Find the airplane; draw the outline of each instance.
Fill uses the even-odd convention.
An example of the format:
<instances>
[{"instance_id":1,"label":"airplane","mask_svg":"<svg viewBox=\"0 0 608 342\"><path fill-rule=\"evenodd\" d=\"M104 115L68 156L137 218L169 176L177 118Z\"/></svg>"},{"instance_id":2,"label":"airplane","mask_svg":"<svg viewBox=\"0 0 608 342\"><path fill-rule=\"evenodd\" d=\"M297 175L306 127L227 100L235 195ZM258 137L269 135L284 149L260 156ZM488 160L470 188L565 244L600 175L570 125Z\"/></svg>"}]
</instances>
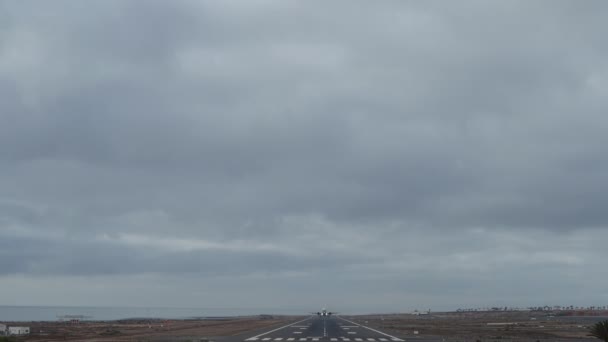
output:
<instances>
[{"instance_id":1,"label":"airplane","mask_svg":"<svg viewBox=\"0 0 608 342\"><path fill-rule=\"evenodd\" d=\"M323 309L319 312L317 312L315 313L319 316L331 316L332 314L336 314L334 311L333 313L326 310L328 309L325 308L321 308Z\"/></svg>"}]
</instances>

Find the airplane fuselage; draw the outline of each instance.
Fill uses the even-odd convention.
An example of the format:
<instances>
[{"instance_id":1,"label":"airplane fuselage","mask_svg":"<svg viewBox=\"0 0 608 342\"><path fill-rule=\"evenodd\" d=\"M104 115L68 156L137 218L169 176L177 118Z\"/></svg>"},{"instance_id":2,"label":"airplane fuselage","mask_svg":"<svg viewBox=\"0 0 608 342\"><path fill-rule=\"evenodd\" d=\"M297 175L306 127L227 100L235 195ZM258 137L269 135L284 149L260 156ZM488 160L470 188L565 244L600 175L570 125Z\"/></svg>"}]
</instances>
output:
<instances>
[{"instance_id":1,"label":"airplane fuselage","mask_svg":"<svg viewBox=\"0 0 608 342\"><path fill-rule=\"evenodd\" d=\"M331 316L332 314L333 313L328 311L324 308L319 312L317 312L317 315L320 316Z\"/></svg>"}]
</instances>

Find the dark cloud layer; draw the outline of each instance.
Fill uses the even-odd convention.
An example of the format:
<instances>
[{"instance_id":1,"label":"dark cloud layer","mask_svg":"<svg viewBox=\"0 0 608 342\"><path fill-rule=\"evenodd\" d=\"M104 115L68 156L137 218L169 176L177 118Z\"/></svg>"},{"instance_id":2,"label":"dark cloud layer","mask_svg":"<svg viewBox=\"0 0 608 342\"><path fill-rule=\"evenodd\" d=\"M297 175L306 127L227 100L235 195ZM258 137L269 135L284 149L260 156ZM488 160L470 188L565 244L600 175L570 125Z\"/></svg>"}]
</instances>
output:
<instances>
[{"instance_id":1,"label":"dark cloud layer","mask_svg":"<svg viewBox=\"0 0 608 342\"><path fill-rule=\"evenodd\" d=\"M408 310L417 306L452 308L462 305L535 304L567 298L594 305L608 298L606 280L595 273L596 263L607 255L598 238L605 236L608 162L606 155L608 72L603 2L424 2L226 2L164 1L20 2L0 1L0 281L15 289L0 295L0 304L92 304L83 298L54 288L38 294L30 284L51 277L60 288L102 281L115 292L125 293L159 278L183 290L170 300L142 294L131 304L192 305L187 299L202 281L212 284L199 299L228 307L244 299L233 294L250 289L251 305L306 306L314 298L328 305L341 305L366 310ZM538 277L561 284L549 291L527 284ZM329 289L323 295L318 299L318 283ZM582 284L590 276L598 286ZM514 280L522 285L506 288ZM31 302L11 298L28 297Z\"/></svg>"}]
</instances>

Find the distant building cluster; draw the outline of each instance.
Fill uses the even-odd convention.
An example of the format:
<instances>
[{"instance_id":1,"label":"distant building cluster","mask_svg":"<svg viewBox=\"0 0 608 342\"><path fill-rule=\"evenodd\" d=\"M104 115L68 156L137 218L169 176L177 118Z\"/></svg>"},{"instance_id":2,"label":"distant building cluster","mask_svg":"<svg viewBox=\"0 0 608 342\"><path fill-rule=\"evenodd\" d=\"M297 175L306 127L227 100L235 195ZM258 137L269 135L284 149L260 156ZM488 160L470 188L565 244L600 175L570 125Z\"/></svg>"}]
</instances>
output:
<instances>
[{"instance_id":1,"label":"distant building cluster","mask_svg":"<svg viewBox=\"0 0 608 342\"><path fill-rule=\"evenodd\" d=\"M597 311L608 311L608 306L590 306L586 307L582 306L563 306L557 305L551 306L545 305L547 306L529 307L524 308L516 307L490 307L457 309L456 312L476 312L499 311L584 311L588 312Z\"/></svg>"},{"instance_id":2,"label":"distant building cluster","mask_svg":"<svg viewBox=\"0 0 608 342\"><path fill-rule=\"evenodd\" d=\"M10 335L26 335L30 333L30 329L29 327L19 326L8 326L4 324L0 324L0 335L5 335L3 336Z\"/></svg>"}]
</instances>

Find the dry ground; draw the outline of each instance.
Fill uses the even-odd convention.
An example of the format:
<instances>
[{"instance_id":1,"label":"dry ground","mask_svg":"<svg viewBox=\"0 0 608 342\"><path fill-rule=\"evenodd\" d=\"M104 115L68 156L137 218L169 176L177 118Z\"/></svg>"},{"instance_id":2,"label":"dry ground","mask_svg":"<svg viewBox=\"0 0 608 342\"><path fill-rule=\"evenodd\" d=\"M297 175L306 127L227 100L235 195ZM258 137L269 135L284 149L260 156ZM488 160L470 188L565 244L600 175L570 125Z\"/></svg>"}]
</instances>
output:
<instances>
[{"instance_id":1,"label":"dry ground","mask_svg":"<svg viewBox=\"0 0 608 342\"><path fill-rule=\"evenodd\" d=\"M408 340L431 338L448 341L468 341L472 342L501 341L541 342L558 341L584 341L591 342L597 340L588 336L589 326L600 320L608 319L605 317L566 317L554 316L545 312L514 312L498 312L436 313L421 316L411 315L377 315L353 317L357 322L391 332Z\"/></svg>"},{"instance_id":2,"label":"dry ground","mask_svg":"<svg viewBox=\"0 0 608 342\"><path fill-rule=\"evenodd\" d=\"M76 324L61 322L36 322L26 323L22 322L14 325L29 325L32 333L26 337L19 338L18 341L34 341L38 342L49 341L95 341L99 342L114 341L157 341L186 340L193 335L198 341L205 337L211 339L218 336L231 336L258 329L272 326L289 321L290 318L277 317L270 319L262 319L255 317L222 320L128 320L105 322L83 322Z\"/></svg>"}]
</instances>

